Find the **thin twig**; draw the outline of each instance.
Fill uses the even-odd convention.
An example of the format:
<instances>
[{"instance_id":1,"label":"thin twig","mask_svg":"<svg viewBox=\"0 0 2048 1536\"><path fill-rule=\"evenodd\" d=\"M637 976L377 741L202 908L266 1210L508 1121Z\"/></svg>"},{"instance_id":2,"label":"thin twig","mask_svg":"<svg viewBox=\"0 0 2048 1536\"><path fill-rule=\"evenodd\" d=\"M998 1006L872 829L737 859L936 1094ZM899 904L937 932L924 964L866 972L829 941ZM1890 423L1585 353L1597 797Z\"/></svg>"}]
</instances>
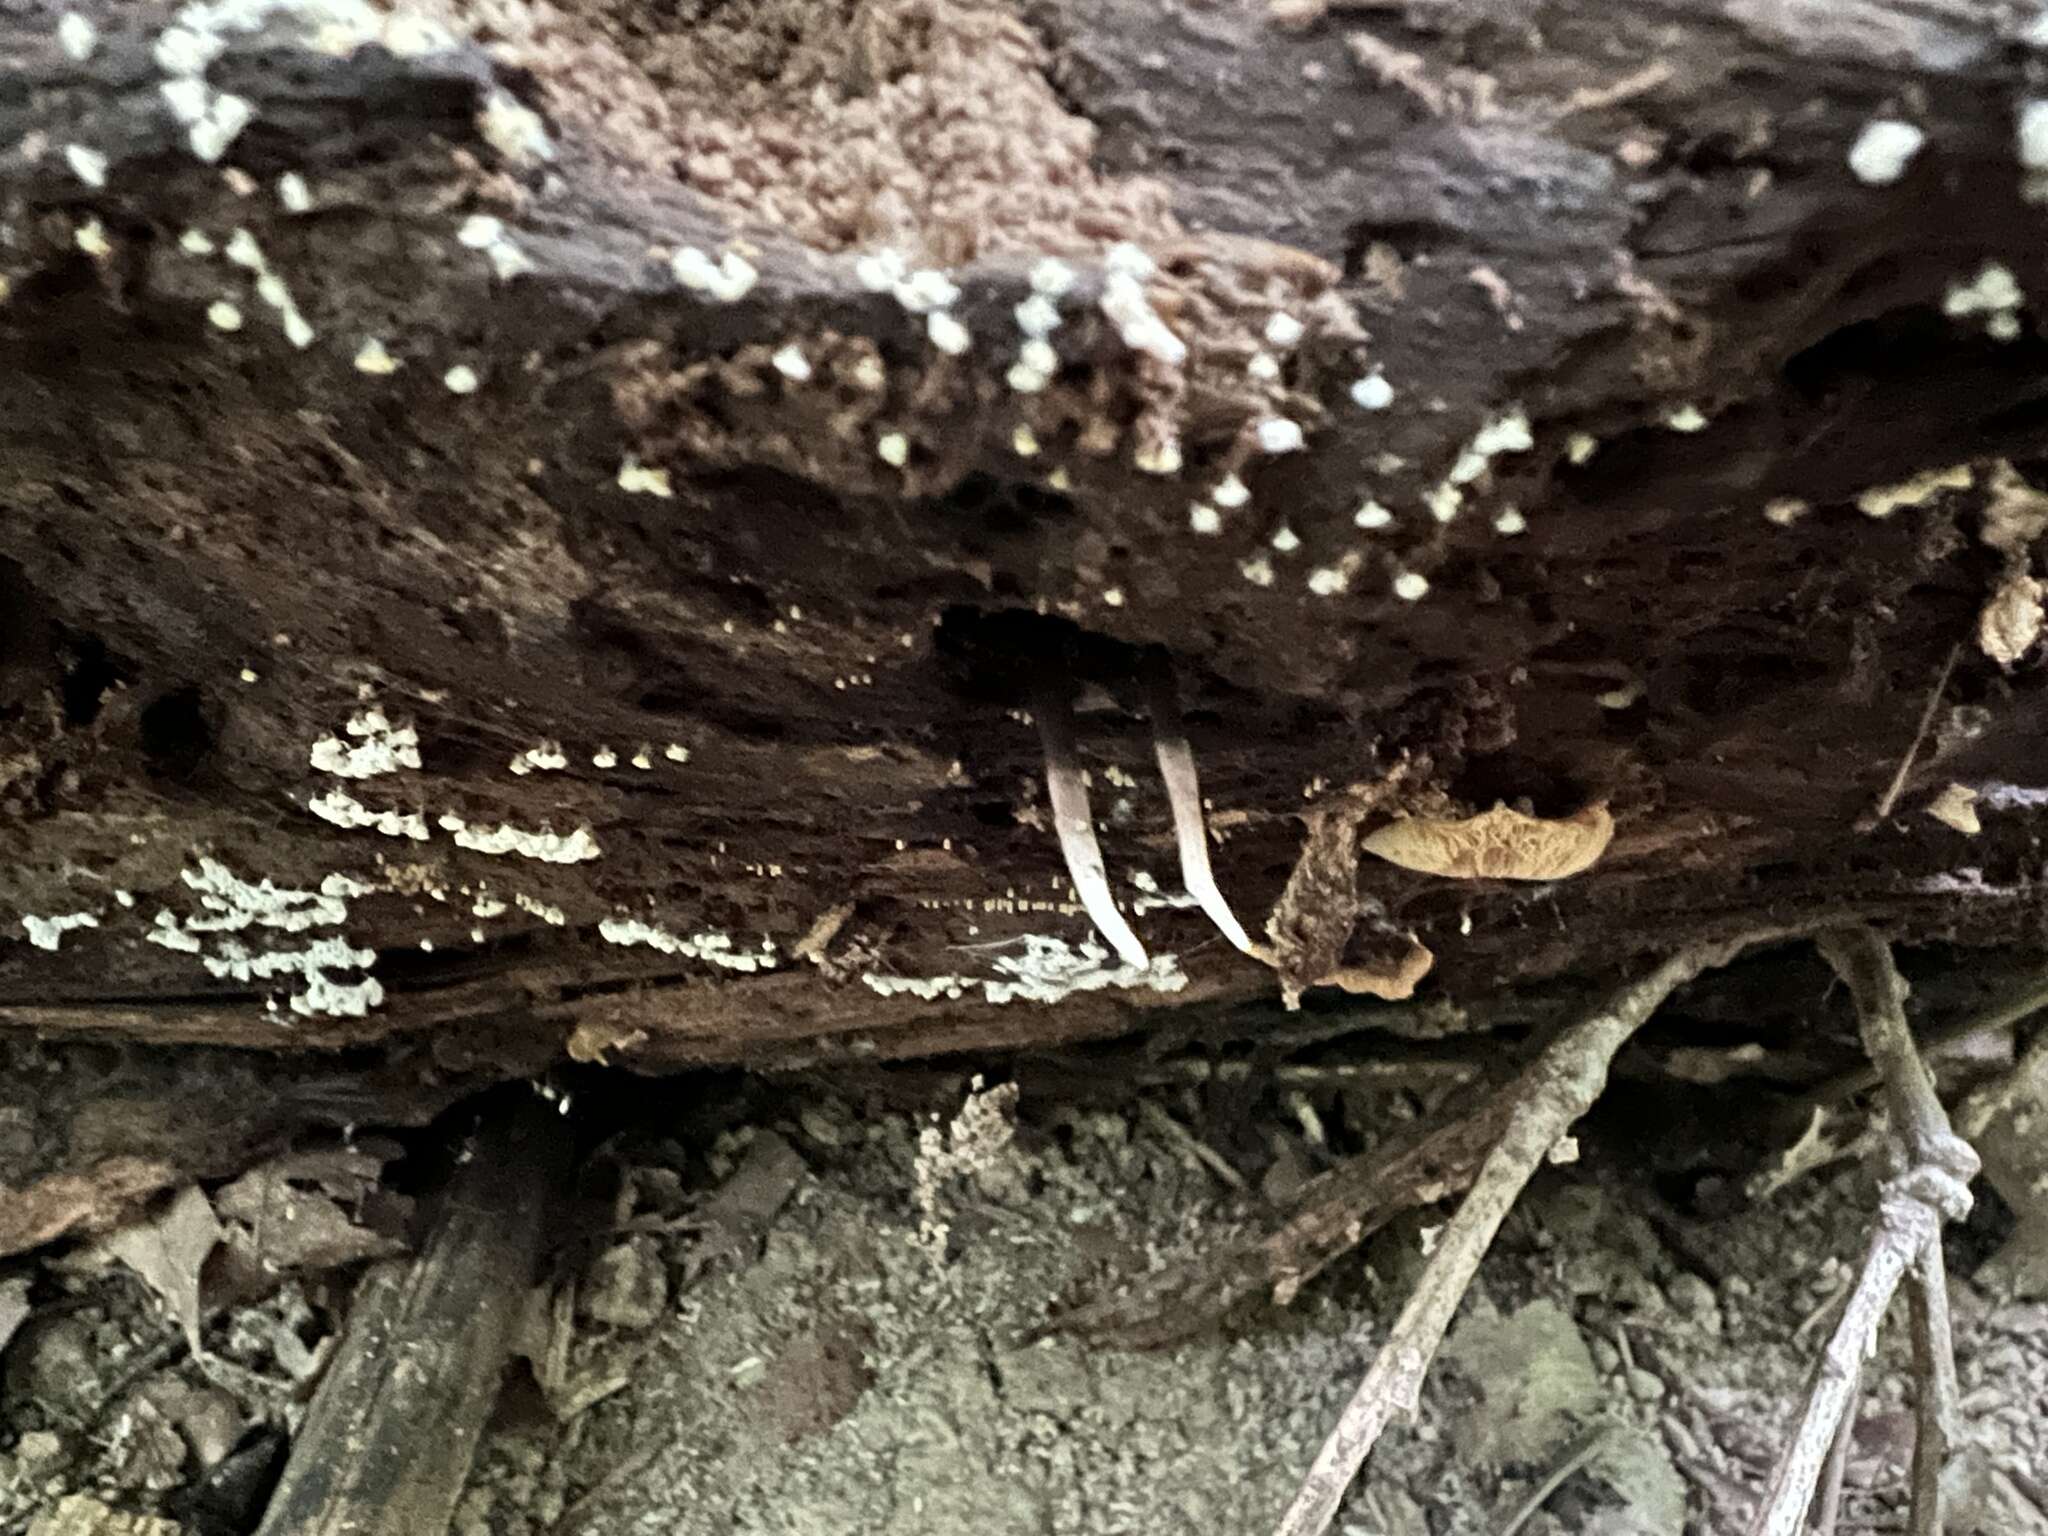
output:
<instances>
[{"instance_id":1,"label":"thin twig","mask_svg":"<svg viewBox=\"0 0 2048 1536\"><path fill-rule=\"evenodd\" d=\"M1124 1347L1159 1347L1201 1331L1241 1302L1264 1290L1281 1306L1339 1256L1353 1249L1401 1212L1444 1199L1469 1187L1489 1148L1498 1141L1514 1104L1514 1085L1507 1083L1441 1124L1413 1127L1309 1180L1289 1203L1289 1215L1277 1226L1136 1279L1123 1294L1106 1296L1075 1308L1052 1322L1049 1330L1114 1341Z\"/></svg>"},{"instance_id":2,"label":"thin twig","mask_svg":"<svg viewBox=\"0 0 2048 1536\"><path fill-rule=\"evenodd\" d=\"M2013 1026L2048 1006L2048 974L2024 981L1983 1008L1928 1029L1919 1038L1916 1045L1923 1056L1936 1056L1970 1039ZM1839 1102L1877 1085L1882 1079L1879 1070L1867 1063L1820 1082L1801 1096L1802 1106L1817 1106Z\"/></svg>"},{"instance_id":3,"label":"thin twig","mask_svg":"<svg viewBox=\"0 0 2048 1536\"><path fill-rule=\"evenodd\" d=\"M1505 1131L1483 1163L1471 1190L1446 1226L1416 1288L1318 1456L1277 1529L1277 1536L1321 1536L1380 1433L1396 1414L1413 1414L1424 1376L1492 1240L1531 1175L1572 1124L1595 1102L1604 1086L1613 1055L1673 991L1711 965L1725 963L1740 946L1682 951L1615 993L1601 1010L1565 1029L1517 1079Z\"/></svg>"},{"instance_id":4,"label":"thin twig","mask_svg":"<svg viewBox=\"0 0 2048 1536\"><path fill-rule=\"evenodd\" d=\"M1033 704L1046 759L1048 789L1058 840L1079 900L1100 933L1127 966L1143 968L1150 964L1146 951L1115 902L1092 820L1087 790L1076 752L1071 701L1063 689L1043 688Z\"/></svg>"},{"instance_id":5,"label":"thin twig","mask_svg":"<svg viewBox=\"0 0 2048 1536\"><path fill-rule=\"evenodd\" d=\"M1232 1189L1243 1193L1248 1187L1244 1176L1222 1156L1153 1100L1140 1100L1140 1117Z\"/></svg>"},{"instance_id":6,"label":"thin twig","mask_svg":"<svg viewBox=\"0 0 2048 1536\"><path fill-rule=\"evenodd\" d=\"M1587 1465L1600 1451L1612 1433L1611 1426L1603 1424L1590 1431L1572 1446L1558 1464L1531 1493L1500 1528L1496 1536L1514 1536L1542 1507L1570 1477Z\"/></svg>"},{"instance_id":7,"label":"thin twig","mask_svg":"<svg viewBox=\"0 0 2048 1536\"><path fill-rule=\"evenodd\" d=\"M1485 1067L1478 1059L1459 1059L1447 1053L1413 1054L1316 1063L1268 1062L1255 1059L1190 1057L1148 1065L1131 1071L1129 1081L1150 1087L1186 1083L1265 1081L1290 1085L1341 1084L1423 1088L1456 1086L1483 1075Z\"/></svg>"},{"instance_id":8,"label":"thin twig","mask_svg":"<svg viewBox=\"0 0 2048 1536\"><path fill-rule=\"evenodd\" d=\"M1941 1536L1945 1528L1941 1475L1958 1430L1958 1393L1943 1249L1938 1236L1918 1254L1909 1286L1916 1395L1916 1434L1911 1472L1912 1488L1908 1536Z\"/></svg>"},{"instance_id":9,"label":"thin twig","mask_svg":"<svg viewBox=\"0 0 2048 1536\"><path fill-rule=\"evenodd\" d=\"M672 1449L676 1436L667 1436L622 1459L606 1471L597 1482L576 1499L548 1529L547 1536L570 1536L585 1524L598 1505L644 1473L660 1454Z\"/></svg>"},{"instance_id":10,"label":"thin twig","mask_svg":"<svg viewBox=\"0 0 2048 1536\"><path fill-rule=\"evenodd\" d=\"M1837 1427L1824 1470L1814 1526L1816 1536L1834 1536L1838 1523L1847 1462L1852 1448L1860 1393L1860 1367L1858 1379L1852 1383L1848 1401Z\"/></svg>"},{"instance_id":11,"label":"thin twig","mask_svg":"<svg viewBox=\"0 0 2048 1536\"><path fill-rule=\"evenodd\" d=\"M1961 650L1960 641L1951 647L1935 685L1928 698L1914 736L1892 779L1871 816L1859 826L1861 830L1870 830L1888 818L1904 790L1908 777L1927 736Z\"/></svg>"},{"instance_id":12,"label":"thin twig","mask_svg":"<svg viewBox=\"0 0 2048 1536\"><path fill-rule=\"evenodd\" d=\"M1817 1481L1886 1307L1919 1247L1937 1237L1938 1225L1930 1207L1908 1195L1889 1190L1881 1201L1879 1220L1854 1289L1814 1372L1802 1414L1770 1484L1763 1507L1751 1528L1752 1536L1795 1536L1812 1501Z\"/></svg>"},{"instance_id":13,"label":"thin twig","mask_svg":"<svg viewBox=\"0 0 2048 1536\"><path fill-rule=\"evenodd\" d=\"M1817 949L1849 987L1855 1002L1866 1051L1881 1074L1892 1113L1892 1134L1899 1139L1907 1167L1935 1166L1960 1182L1961 1211L1943 1213L1952 1221L1968 1213L1967 1182L1978 1173L1978 1156L1954 1132L1938 1096L1932 1075L1918 1052L1903 1007L1906 986L1884 941L1866 927L1827 931L1816 939Z\"/></svg>"},{"instance_id":14,"label":"thin twig","mask_svg":"<svg viewBox=\"0 0 2048 1536\"><path fill-rule=\"evenodd\" d=\"M1821 934L1816 947L1852 990L1866 1051L1881 1072L1890 1109L1891 1162L1902 1170L1883 1185L1876 1228L1855 1287L1814 1374L1799 1423L1774 1476L1751 1536L1792 1536L1806 1515L1826 1454L1890 1299L1909 1267L1914 1271L1915 1352L1920 1424L1914 1458L1913 1504L1909 1528L1917 1536L1938 1536L1941 1521L1939 1476L1952 1437L1956 1392L1946 1290L1939 1249L1942 1222L1967 1216L1972 1201L1967 1186L1979 1168L1975 1152L1954 1133L1906 1022L1903 1004L1906 988L1887 946L1874 932L1860 927Z\"/></svg>"}]
</instances>

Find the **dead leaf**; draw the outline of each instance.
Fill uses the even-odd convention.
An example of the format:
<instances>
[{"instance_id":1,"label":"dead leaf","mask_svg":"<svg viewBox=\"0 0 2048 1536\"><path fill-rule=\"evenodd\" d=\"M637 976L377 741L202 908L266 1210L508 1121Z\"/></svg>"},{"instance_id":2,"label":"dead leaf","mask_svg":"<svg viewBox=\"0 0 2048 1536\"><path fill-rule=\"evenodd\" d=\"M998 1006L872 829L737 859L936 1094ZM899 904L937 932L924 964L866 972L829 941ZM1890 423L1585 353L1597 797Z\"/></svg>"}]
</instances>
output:
<instances>
[{"instance_id":1,"label":"dead leaf","mask_svg":"<svg viewBox=\"0 0 2048 1536\"><path fill-rule=\"evenodd\" d=\"M322 1270L403 1252L406 1245L393 1234L360 1223L355 1213L361 1202L380 1189L384 1157L365 1147L336 1146L282 1155L249 1171L215 1194L216 1213L226 1220L225 1239L243 1265L265 1276L288 1270Z\"/></svg>"},{"instance_id":2,"label":"dead leaf","mask_svg":"<svg viewBox=\"0 0 2048 1536\"><path fill-rule=\"evenodd\" d=\"M210 1383L195 1385L167 1372L154 1378L142 1387L139 1395L147 1399L167 1423L179 1433L201 1470L210 1470L230 1456L249 1424L241 1405L233 1395Z\"/></svg>"},{"instance_id":3,"label":"dead leaf","mask_svg":"<svg viewBox=\"0 0 2048 1536\"><path fill-rule=\"evenodd\" d=\"M0 1282L0 1351L4 1351L11 1338L30 1314L31 1308L28 1300L29 1282L26 1277L15 1277Z\"/></svg>"},{"instance_id":4,"label":"dead leaf","mask_svg":"<svg viewBox=\"0 0 2048 1536\"><path fill-rule=\"evenodd\" d=\"M1973 836L1981 832L1981 824L1975 808L1978 795L1976 791L1959 783L1951 783L1925 808L1927 814L1960 832Z\"/></svg>"},{"instance_id":5,"label":"dead leaf","mask_svg":"<svg viewBox=\"0 0 2048 1536\"><path fill-rule=\"evenodd\" d=\"M1978 641L1984 654L2005 666L2010 666L2021 658L2040 637L2044 624L2043 586L2040 581L2022 572L2009 573L1979 614Z\"/></svg>"},{"instance_id":6,"label":"dead leaf","mask_svg":"<svg viewBox=\"0 0 2048 1536\"><path fill-rule=\"evenodd\" d=\"M154 1217L108 1234L97 1245L100 1251L125 1265L157 1294L170 1316L179 1324L195 1357L203 1355L200 1343L200 1271L224 1233L207 1196L195 1185L187 1185Z\"/></svg>"},{"instance_id":7,"label":"dead leaf","mask_svg":"<svg viewBox=\"0 0 2048 1536\"><path fill-rule=\"evenodd\" d=\"M1382 827L1362 840L1363 849L1404 868L1456 878L1481 879L1556 880L1580 873L1599 859L1613 838L1614 823L1605 803L1595 803L1567 818L1535 818L1501 804L1480 815L1463 819L1409 818Z\"/></svg>"}]
</instances>

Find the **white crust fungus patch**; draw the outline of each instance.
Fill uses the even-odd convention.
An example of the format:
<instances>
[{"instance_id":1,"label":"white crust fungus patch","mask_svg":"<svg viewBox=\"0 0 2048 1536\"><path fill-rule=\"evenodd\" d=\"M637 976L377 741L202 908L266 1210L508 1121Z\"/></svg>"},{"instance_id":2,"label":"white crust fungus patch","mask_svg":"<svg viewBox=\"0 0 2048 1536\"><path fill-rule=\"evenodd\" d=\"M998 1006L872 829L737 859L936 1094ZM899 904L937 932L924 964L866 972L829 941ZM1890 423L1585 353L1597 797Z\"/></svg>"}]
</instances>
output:
<instances>
[{"instance_id":1,"label":"white crust fungus patch","mask_svg":"<svg viewBox=\"0 0 2048 1536\"><path fill-rule=\"evenodd\" d=\"M777 964L773 941L764 937L758 951L736 948L730 935L713 930L683 936L637 918L611 917L600 920L599 933L606 942L623 946L646 946L668 955L700 960L735 972L752 973L773 968Z\"/></svg>"},{"instance_id":2,"label":"white crust fungus patch","mask_svg":"<svg viewBox=\"0 0 2048 1536\"><path fill-rule=\"evenodd\" d=\"M98 917L89 911L68 914L55 914L48 916L24 915L20 921L29 943L36 948L52 951L58 950L64 933L77 929L99 927Z\"/></svg>"},{"instance_id":3,"label":"white crust fungus patch","mask_svg":"<svg viewBox=\"0 0 2048 1536\"><path fill-rule=\"evenodd\" d=\"M404 837L417 841L427 841L429 834L424 817L418 812L378 811L363 805L343 790L333 789L308 800L307 809L320 818L345 829L369 828L387 836Z\"/></svg>"},{"instance_id":4,"label":"white crust fungus patch","mask_svg":"<svg viewBox=\"0 0 2048 1536\"><path fill-rule=\"evenodd\" d=\"M452 833L457 846L492 856L513 855L548 863L567 864L594 860L601 857L602 851L588 826L579 827L565 837L549 828L525 829L503 822L494 827L469 825L459 816L444 815L439 818L439 826Z\"/></svg>"},{"instance_id":5,"label":"white crust fungus patch","mask_svg":"<svg viewBox=\"0 0 2048 1536\"><path fill-rule=\"evenodd\" d=\"M929 1001L941 999L959 1000L977 988L987 1003L1002 1005L1018 1000L1053 1004L1075 994L1110 989L1142 989L1171 994L1183 990L1188 980L1174 955L1155 955L1143 966L1111 962L1110 951L1090 938L1076 948L1060 938L1027 934L1016 941L1025 947L1023 954L1001 956L994 961L997 978L950 975L912 979L866 972L862 982L882 997L910 996Z\"/></svg>"},{"instance_id":6,"label":"white crust fungus patch","mask_svg":"<svg viewBox=\"0 0 2048 1536\"><path fill-rule=\"evenodd\" d=\"M184 884L197 894L202 911L183 918L161 909L145 939L165 949L198 955L211 976L245 982L293 975L303 984L288 1000L292 1011L303 1016L361 1017L384 1000L382 984L367 973L354 982L337 982L327 974L331 970L367 972L376 959L375 951L356 947L340 936L310 937L294 948L254 951L241 938L225 937L256 928L297 935L314 928L337 927L348 919L348 899L369 894L372 888L340 872L326 876L317 892L277 886L267 878L252 885L217 860L202 857L197 868L181 871Z\"/></svg>"},{"instance_id":7,"label":"white crust fungus patch","mask_svg":"<svg viewBox=\"0 0 2048 1536\"><path fill-rule=\"evenodd\" d=\"M407 769L417 770L422 766L416 729L412 725L394 726L381 708L373 704L351 716L344 729L347 736L355 739L355 746L331 734L316 741L310 750L310 763L314 769L350 779L366 779Z\"/></svg>"}]
</instances>

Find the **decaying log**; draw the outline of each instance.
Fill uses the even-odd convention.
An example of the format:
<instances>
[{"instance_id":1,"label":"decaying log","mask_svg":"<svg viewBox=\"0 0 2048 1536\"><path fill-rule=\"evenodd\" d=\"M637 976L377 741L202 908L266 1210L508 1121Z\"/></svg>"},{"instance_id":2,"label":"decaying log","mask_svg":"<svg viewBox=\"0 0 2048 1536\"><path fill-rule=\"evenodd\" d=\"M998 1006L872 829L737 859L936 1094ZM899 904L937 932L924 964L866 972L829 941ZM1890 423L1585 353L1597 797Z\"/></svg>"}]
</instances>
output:
<instances>
[{"instance_id":1,"label":"decaying log","mask_svg":"<svg viewBox=\"0 0 2048 1536\"><path fill-rule=\"evenodd\" d=\"M889 1056L1116 1033L1161 1008L1274 995L1276 979L1173 891L1178 851L1139 676L1148 657L1170 665L1201 777L1218 899L1256 940L1316 815L1369 800L1379 821L1609 808L1614 838L1591 868L1534 885L1363 867L1358 907L1435 957L1431 996L1617 966L1772 923L1877 920L1902 938L2039 944L2048 692L2027 598L2038 578L2041 342L2028 301L2048 280L2024 116L2041 45L2015 12L1908 0L1287 6L952 0L562 8L425 0L389 13L352 0L175 9L81 0L0 17L0 1027L280 1049L432 1040L445 1059L488 1059L511 1018L575 1056L644 1066ZM1153 965L1134 986L1094 941L1049 826L1029 697L1071 686L1109 881ZM1975 793L1976 836L1922 812L1951 783ZM1896 778L1893 815L1857 830Z\"/></svg>"},{"instance_id":2,"label":"decaying log","mask_svg":"<svg viewBox=\"0 0 2048 1536\"><path fill-rule=\"evenodd\" d=\"M546 1218L565 1171L569 1137L561 1117L537 1096L515 1092L487 1107L475 1129L461 1140L428 1237L416 1257L378 1262L359 1284L335 1360L322 1380L257 1536L437 1536L448 1527L497 1391L514 1329L527 1298Z\"/></svg>"}]
</instances>

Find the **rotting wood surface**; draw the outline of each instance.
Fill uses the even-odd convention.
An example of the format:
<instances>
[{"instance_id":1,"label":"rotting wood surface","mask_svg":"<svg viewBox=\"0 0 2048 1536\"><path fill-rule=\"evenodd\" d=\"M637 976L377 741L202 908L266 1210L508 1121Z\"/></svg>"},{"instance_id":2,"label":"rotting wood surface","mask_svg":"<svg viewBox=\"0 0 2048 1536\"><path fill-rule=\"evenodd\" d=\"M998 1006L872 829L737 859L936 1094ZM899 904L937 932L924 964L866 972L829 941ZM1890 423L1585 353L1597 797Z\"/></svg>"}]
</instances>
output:
<instances>
[{"instance_id":1,"label":"rotting wood surface","mask_svg":"<svg viewBox=\"0 0 2048 1536\"><path fill-rule=\"evenodd\" d=\"M489 1063L507 1035L633 1066L889 1057L1114 1032L1178 1008L1276 996L1276 979L1171 896L1175 843L1137 678L1147 654L1171 660L1209 807L1217 883L1256 938L1303 845L1305 813L1370 799L1375 817L1612 809L1615 841L1585 874L1529 887L1362 867L1355 947L1368 956L1410 932L1437 957L1424 989L1451 996L1847 912L1908 938L2039 943L2047 699L2038 645L2003 665L1973 643L1984 605L2039 568L2040 348L2023 308L2048 263L2018 134L2038 52L1997 13L1967 7L1548 3L1508 19L1478 2L1266 18L1256 7L1031 3L1021 17L947 0L725 6L695 25L601 4L467 40L460 3L391 19L343 0L248 10L84 5L0 18L0 505L0 1028L284 1049L427 1039L437 1062ZM1030 693L1068 683L1113 887L1169 985L1105 986L1048 823ZM1955 642L1965 642L1891 820L1864 833ZM1951 781L1977 789L1975 838L1921 813ZM1903 120L1918 147L1885 163L1865 134Z\"/></svg>"}]
</instances>

